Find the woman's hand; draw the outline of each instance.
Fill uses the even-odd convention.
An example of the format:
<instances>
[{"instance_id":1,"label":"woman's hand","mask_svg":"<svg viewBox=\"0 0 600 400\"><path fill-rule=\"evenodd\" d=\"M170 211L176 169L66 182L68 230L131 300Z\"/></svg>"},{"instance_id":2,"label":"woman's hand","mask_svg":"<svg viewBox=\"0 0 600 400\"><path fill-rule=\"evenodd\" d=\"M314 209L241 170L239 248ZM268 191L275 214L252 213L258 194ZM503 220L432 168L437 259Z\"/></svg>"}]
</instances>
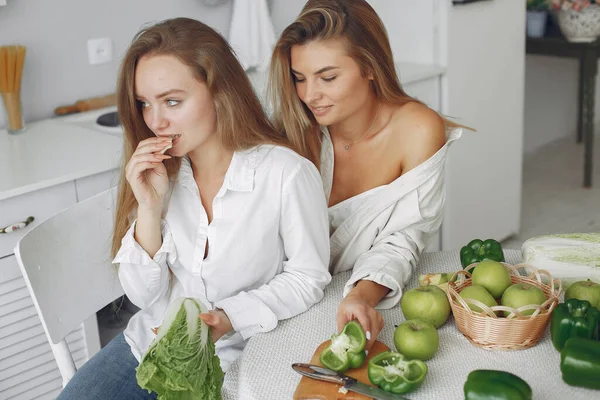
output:
<instances>
[{"instance_id":1,"label":"woman's hand","mask_svg":"<svg viewBox=\"0 0 600 400\"><path fill-rule=\"evenodd\" d=\"M155 137L141 141L128 163L125 169L125 176L131 187L140 208L152 210L162 209L164 199L169 187L169 183L166 168L163 161L172 157L168 155L160 154L161 150L171 143L171 138L163 138Z\"/></svg>"},{"instance_id":2,"label":"woman's hand","mask_svg":"<svg viewBox=\"0 0 600 400\"><path fill-rule=\"evenodd\" d=\"M366 351L371 348L376 338L383 328L384 322L382 315L373 307L389 292L388 288L371 281L359 281L358 283L341 302L338 307L337 319L337 331L341 331L346 323L352 320L357 320L365 333L367 338Z\"/></svg>"},{"instance_id":3,"label":"woman's hand","mask_svg":"<svg viewBox=\"0 0 600 400\"><path fill-rule=\"evenodd\" d=\"M227 315L224 311L220 309L211 310L207 313L198 314L200 318L210 327L211 331L211 336L214 343L223 336L233 329L230 321Z\"/></svg>"}]
</instances>

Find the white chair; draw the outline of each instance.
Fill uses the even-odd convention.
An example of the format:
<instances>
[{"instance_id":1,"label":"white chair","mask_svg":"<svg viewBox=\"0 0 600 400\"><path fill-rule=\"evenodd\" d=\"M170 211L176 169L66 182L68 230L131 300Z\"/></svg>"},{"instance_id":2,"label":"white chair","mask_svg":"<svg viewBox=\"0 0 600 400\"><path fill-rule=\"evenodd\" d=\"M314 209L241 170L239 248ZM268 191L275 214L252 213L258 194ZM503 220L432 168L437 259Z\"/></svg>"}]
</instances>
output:
<instances>
[{"instance_id":1,"label":"white chair","mask_svg":"<svg viewBox=\"0 0 600 400\"><path fill-rule=\"evenodd\" d=\"M99 310L123 294L115 266L111 264L110 251L116 189L112 189L78 203L41 223L22 238L15 249L15 255L59 368L64 387L76 372L76 367L65 339L67 335Z\"/></svg>"}]
</instances>

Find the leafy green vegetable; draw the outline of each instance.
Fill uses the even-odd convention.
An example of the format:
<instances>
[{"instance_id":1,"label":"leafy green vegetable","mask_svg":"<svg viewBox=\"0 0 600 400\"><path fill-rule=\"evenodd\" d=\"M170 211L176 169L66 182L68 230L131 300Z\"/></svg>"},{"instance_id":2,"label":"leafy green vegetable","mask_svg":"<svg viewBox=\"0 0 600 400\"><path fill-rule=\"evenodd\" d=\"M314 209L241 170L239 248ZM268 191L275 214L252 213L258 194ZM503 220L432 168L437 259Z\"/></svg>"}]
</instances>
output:
<instances>
[{"instance_id":1,"label":"leafy green vegetable","mask_svg":"<svg viewBox=\"0 0 600 400\"><path fill-rule=\"evenodd\" d=\"M596 282L600 282L600 233L568 233L564 234L544 235L531 238L524 243L522 247L523 262L531 264L537 267L548 271L553 277L561 279L565 288L574 282L589 279Z\"/></svg>"},{"instance_id":2,"label":"leafy green vegetable","mask_svg":"<svg viewBox=\"0 0 600 400\"><path fill-rule=\"evenodd\" d=\"M215 347L211 337L209 327L197 316L201 313L209 311L201 301L191 298L179 298L169 307L155 339L146 353L136 371L138 385L149 392L155 391L158 395L158 400L206 400L221 399L221 388L224 375L220 365L220 360L215 354Z\"/></svg>"}]
</instances>

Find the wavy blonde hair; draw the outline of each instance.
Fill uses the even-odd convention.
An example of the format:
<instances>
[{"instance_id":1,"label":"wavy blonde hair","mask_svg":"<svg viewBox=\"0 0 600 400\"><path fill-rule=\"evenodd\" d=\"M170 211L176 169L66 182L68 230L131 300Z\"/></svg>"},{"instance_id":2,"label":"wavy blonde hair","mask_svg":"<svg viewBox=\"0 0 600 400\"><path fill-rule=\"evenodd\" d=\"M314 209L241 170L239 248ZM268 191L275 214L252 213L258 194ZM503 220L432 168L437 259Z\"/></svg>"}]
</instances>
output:
<instances>
[{"instance_id":1,"label":"wavy blonde hair","mask_svg":"<svg viewBox=\"0 0 600 400\"><path fill-rule=\"evenodd\" d=\"M112 256L116 255L122 239L131 223L130 217L137 206L137 202L129 184L125 178L125 167L141 140L156 136L145 123L141 111L141 105L136 100L134 84L137 63L145 55L172 55L192 70L195 78L207 85L214 101L217 119L217 133L224 147L234 151L248 149L261 144L275 144L290 147L288 140L275 130L265 114L246 74L226 40L210 27L196 20L185 18L177 18L163 21L150 27L143 29L135 36L122 61L117 86L117 99L119 115L124 129L124 146L112 244ZM168 175L171 179L178 173L182 159L174 158L165 161Z\"/></svg>"},{"instance_id":2,"label":"wavy blonde hair","mask_svg":"<svg viewBox=\"0 0 600 400\"><path fill-rule=\"evenodd\" d=\"M403 105L409 102L423 103L410 96L404 91L397 75L389 39L383 23L372 7L364 0L309 0L295 21L285 28L276 44L271 61L268 92L272 101L274 126L279 131L285 134L302 155L312 161L318 168L321 143L321 134L319 125L311 112L297 95L294 78L291 72L291 48L295 45L300 45L317 40L341 39L346 42L349 55L359 64L364 77L372 73L374 93L380 101L391 104ZM459 126L459 125L442 117L448 126Z\"/></svg>"}]
</instances>

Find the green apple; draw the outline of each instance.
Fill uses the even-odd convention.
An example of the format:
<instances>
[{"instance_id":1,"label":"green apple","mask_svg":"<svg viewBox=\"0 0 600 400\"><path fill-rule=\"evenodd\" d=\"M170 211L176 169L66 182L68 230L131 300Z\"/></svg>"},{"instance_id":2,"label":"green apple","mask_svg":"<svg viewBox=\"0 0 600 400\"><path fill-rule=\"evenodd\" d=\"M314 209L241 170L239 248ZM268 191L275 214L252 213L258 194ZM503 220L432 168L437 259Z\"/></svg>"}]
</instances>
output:
<instances>
[{"instance_id":1,"label":"green apple","mask_svg":"<svg viewBox=\"0 0 600 400\"><path fill-rule=\"evenodd\" d=\"M405 292L401 299L400 305L405 318L408 320L418 318L430 323L435 327L439 327L446 322L450 314L451 309L445 291L434 285L426 285L428 286L416 287Z\"/></svg>"},{"instance_id":2,"label":"green apple","mask_svg":"<svg viewBox=\"0 0 600 400\"><path fill-rule=\"evenodd\" d=\"M587 281L579 281L574 283L569 286L565 293L565 300L572 298L575 298L579 300L587 300L592 306L598 308L600 311L600 284L589 280Z\"/></svg>"},{"instance_id":3,"label":"green apple","mask_svg":"<svg viewBox=\"0 0 600 400\"><path fill-rule=\"evenodd\" d=\"M501 300L502 305L516 309L526 305L541 305L547 300L544 292L537 286L525 283L518 283L512 285L505 290ZM530 310L526 310L521 313L524 315L531 315L536 310L532 309ZM508 316L511 312L504 311L504 315Z\"/></svg>"},{"instance_id":4,"label":"green apple","mask_svg":"<svg viewBox=\"0 0 600 400\"><path fill-rule=\"evenodd\" d=\"M394 335L394 344L397 350L409 359L417 359L425 361L433 357L439 347L439 336L437 331L433 325L420 319L413 319L402 322L395 330Z\"/></svg>"},{"instance_id":5,"label":"green apple","mask_svg":"<svg viewBox=\"0 0 600 400\"><path fill-rule=\"evenodd\" d=\"M479 262L472 272L472 285L481 285L496 299L500 298L505 290L512 284L509 272L502 263L490 259Z\"/></svg>"},{"instance_id":6,"label":"green apple","mask_svg":"<svg viewBox=\"0 0 600 400\"><path fill-rule=\"evenodd\" d=\"M489 307L498 306L497 302L494 298L483 286L479 285L472 285L464 288L459 294L463 299L472 299L477 300ZM472 304L467 303L472 311L479 313L483 311L479 306Z\"/></svg>"}]
</instances>

